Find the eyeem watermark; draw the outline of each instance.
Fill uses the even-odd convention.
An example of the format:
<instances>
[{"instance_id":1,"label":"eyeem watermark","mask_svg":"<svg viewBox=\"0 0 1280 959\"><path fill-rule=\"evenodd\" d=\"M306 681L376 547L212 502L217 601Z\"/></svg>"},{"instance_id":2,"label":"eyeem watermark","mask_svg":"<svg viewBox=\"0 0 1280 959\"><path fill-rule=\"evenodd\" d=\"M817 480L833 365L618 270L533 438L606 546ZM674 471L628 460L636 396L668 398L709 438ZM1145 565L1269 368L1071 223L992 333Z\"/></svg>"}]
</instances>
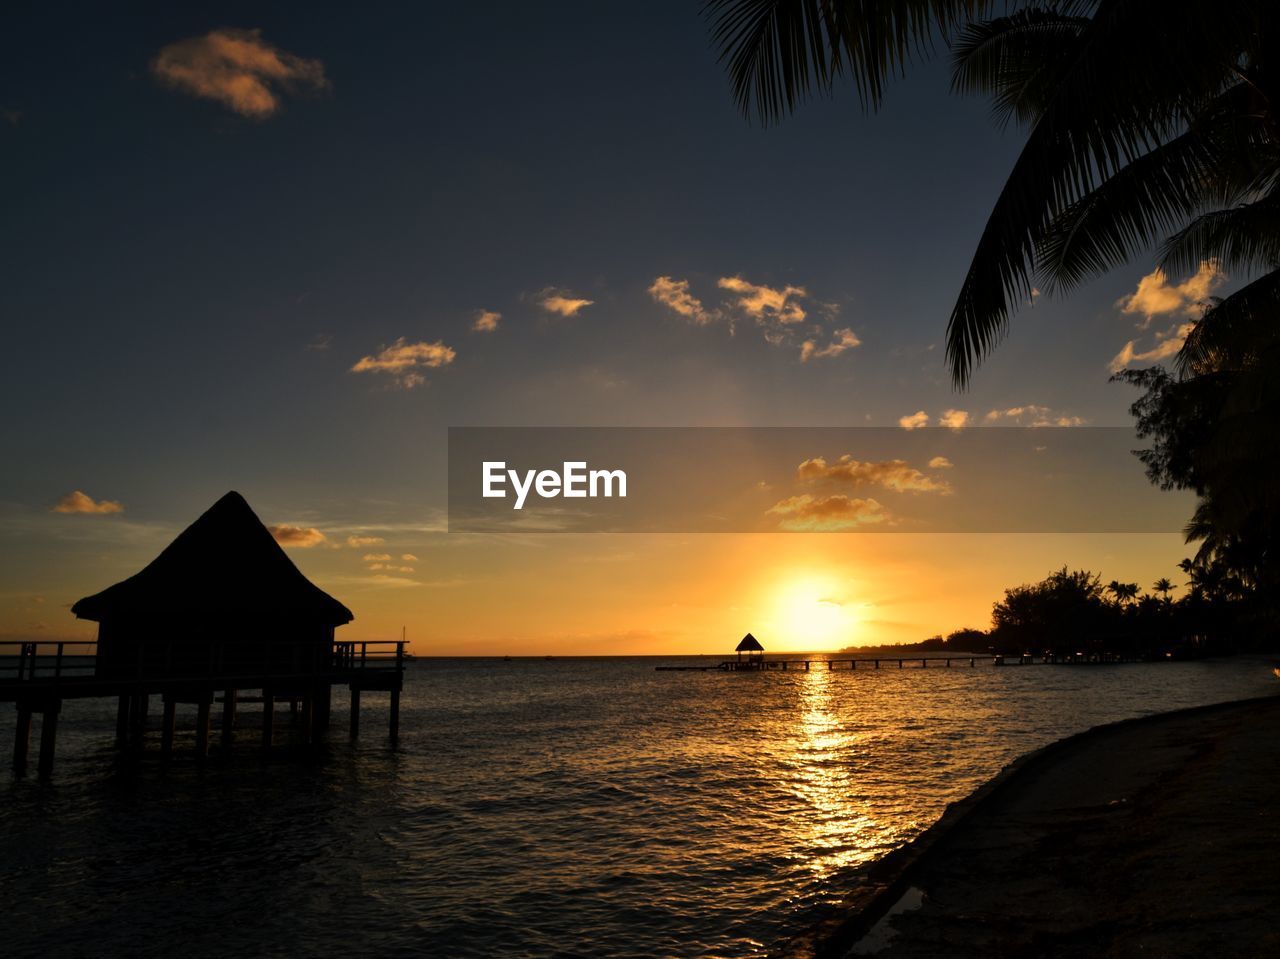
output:
<instances>
[{"instance_id":1,"label":"eyeem watermark","mask_svg":"<svg viewBox=\"0 0 1280 959\"><path fill-rule=\"evenodd\" d=\"M487 498L508 498L507 481L515 495L512 509L521 511L531 490L541 499L567 498L625 498L627 494L627 477L625 471L618 469L589 469L586 461L563 461L560 472L550 469L521 471L507 468L506 461L484 461L482 497Z\"/></svg>"},{"instance_id":2,"label":"eyeem watermark","mask_svg":"<svg viewBox=\"0 0 1280 959\"><path fill-rule=\"evenodd\" d=\"M1190 491L1153 492L1142 462L1132 452L1145 444L1130 428L1056 426L744 428L454 427L448 430L448 523L451 532L572 533L601 532L672 533L1178 533L1195 506Z\"/></svg>"}]
</instances>

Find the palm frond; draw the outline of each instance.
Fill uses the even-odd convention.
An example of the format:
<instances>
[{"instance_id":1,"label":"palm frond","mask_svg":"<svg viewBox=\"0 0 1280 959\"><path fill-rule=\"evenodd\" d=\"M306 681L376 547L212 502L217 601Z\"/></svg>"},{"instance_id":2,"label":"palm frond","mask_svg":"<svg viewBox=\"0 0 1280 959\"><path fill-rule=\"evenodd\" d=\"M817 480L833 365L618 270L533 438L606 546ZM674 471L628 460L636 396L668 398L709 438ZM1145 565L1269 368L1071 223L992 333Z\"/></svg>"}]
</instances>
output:
<instances>
[{"instance_id":1,"label":"palm frond","mask_svg":"<svg viewBox=\"0 0 1280 959\"><path fill-rule=\"evenodd\" d=\"M980 93L992 96L995 120L1003 128L1011 119L1026 124L1038 118L1051 98L1051 93L1079 38L1089 23L1088 17L1068 15L1057 8L1036 7L990 20L971 23L961 29L952 45L952 90L964 94Z\"/></svg>"},{"instance_id":2,"label":"palm frond","mask_svg":"<svg viewBox=\"0 0 1280 959\"><path fill-rule=\"evenodd\" d=\"M1168 239L1164 246L1161 264L1166 271L1185 272L1193 270L1203 261L1216 261L1221 269L1227 272L1251 275L1257 271L1274 269L1280 265L1280 196L1273 195L1252 203L1202 214Z\"/></svg>"},{"instance_id":3,"label":"palm frond","mask_svg":"<svg viewBox=\"0 0 1280 959\"><path fill-rule=\"evenodd\" d=\"M789 113L809 94L830 91L838 79L850 77L865 107L875 108L882 100L885 83L915 56L929 52L938 38L945 38L962 21L981 16L996 5L996 0L704 0L703 13L711 22L712 39L728 69L736 105L746 114L755 116L766 125Z\"/></svg>"},{"instance_id":4,"label":"palm frond","mask_svg":"<svg viewBox=\"0 0 1280 959\"><path fill-rule=\"evenodd\" d=\"M1072 55L997 200L980 239L947 327L947 354L955 384L966 386L974 366L1006 332L1013 305L1029 296L1031 274L1050 224L1067 208L1126 165L1178 135L1188 119L1223 90L1236 75L1242 46L1255 30L1261 0L1225 5L1214 18L1204 18L1203 4L1192 0L1102 0L1093 19L1077 40Z\"/></svg>"},{"instance_id":5,"label":"palm frond","mask_svg":"<svg viewBox=\"0 0 1280 959\"><path fill-rule=\"evenodd\" d=\"M1255 362L1259 351L1280 341L1280 268L1262 276L1218 302L1207 310L1188 335L1174 364L1182 376L1201 376L1226 369L1243 369Z\"/></svg>"}]
</instances>

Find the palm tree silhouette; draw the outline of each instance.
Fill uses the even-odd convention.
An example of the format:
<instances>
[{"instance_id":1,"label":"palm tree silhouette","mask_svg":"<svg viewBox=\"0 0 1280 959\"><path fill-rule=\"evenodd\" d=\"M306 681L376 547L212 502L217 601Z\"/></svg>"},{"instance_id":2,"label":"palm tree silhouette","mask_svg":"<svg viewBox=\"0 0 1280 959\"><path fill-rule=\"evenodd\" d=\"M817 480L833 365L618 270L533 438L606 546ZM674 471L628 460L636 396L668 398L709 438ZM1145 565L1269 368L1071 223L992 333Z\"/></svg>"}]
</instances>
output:
<instances>
[{"instance_id":1,"label":"palm tree silhouette","mask_svg":"<svg viewBox=\"0 0 1280 959\"><path fill-rule=\"evenodd\" d=\"M1202 0L1112 3L1083 0L997 3L993 0L906 0L878 5L857 0L709 0L703 5L741 110L774 123L812 93L832 92L839 81L850 80L867 109L879 107L888 79L944 41L953 51L953 90L992 96L997 120L1027 127L1026 143L988 218L947 326L947 356L955 383L966 386L976 365L1004 336L1011 316L1036 287L1062 293L1164 240L1163 267L1181 271L1211 259L1235 275L1260 274L1258 278L1213 307L1188 341L1188 357L1210 358L1230 343L1238 352L1259 336L1255 316L1271 314L1280 296L1280 73L1262 68L1280 53L1271 23L1274 0L1219 0L1208 16Z\"/></svg>"},{"instance_id":2,"label":"palm tree silhouette","mask_svg":"<svg viewBox=\"0 0 1280 959\"><path fill-rule=\"evenodd\" d=\"M1168 603L1169 596L1173 590L1174 586L1169 579L1162 577L1155 582L1153 586L1154 591L1159 594L1164 601Z\"/></svg>"}]
</instances>

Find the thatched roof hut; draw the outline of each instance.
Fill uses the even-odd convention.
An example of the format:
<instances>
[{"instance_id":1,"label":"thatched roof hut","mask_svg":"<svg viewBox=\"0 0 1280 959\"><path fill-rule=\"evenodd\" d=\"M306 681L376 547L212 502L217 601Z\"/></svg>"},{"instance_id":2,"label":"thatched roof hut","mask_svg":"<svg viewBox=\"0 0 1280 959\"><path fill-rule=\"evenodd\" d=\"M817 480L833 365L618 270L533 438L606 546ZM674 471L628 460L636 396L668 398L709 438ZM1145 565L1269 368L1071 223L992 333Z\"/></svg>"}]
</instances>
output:
<instances>
[{"instance_id":1,"label":"thatched roof hut","mask_svg":"<svg viewBox=\"0 0 1280 959\"><path fill-rule=\"evenodd\" d=\"M310 582L293 563L240 494L233 491L223 496L137 574L74 604L71 611L79 618L102 623L114 619L186 617L225 622L253 619L299 619L332 627L350 622L354 616L348 608Z\"/></svg>"},{"instance_id":2,"label":"thatched roof hut","mask_svg":"<svg viewBox=\"0 0 1280 959\"><path fill-rule=\"evenodd\" d=\"M353 620L351 610L306 579L238 492L229 492L193 523L140 572L96 594L81 599L71 608L76 617L98 622L98 675L140 675L160 677L202 667L267 672L286 668L303 673L323 670L331 660L334 629Z\"/></svg>"},{"instance_id":3,"label":"thatched roof hut","mask_svg":"<svg viewBox=\"0 0 1280 959\"><path fill-rule=\"evenodd\" d=\"M745 652L747 663L754 666L762 663L764 648L760 643L751 633L747 633L736 647L737 658L740 664Z\"/></svg>"}]
</instances>

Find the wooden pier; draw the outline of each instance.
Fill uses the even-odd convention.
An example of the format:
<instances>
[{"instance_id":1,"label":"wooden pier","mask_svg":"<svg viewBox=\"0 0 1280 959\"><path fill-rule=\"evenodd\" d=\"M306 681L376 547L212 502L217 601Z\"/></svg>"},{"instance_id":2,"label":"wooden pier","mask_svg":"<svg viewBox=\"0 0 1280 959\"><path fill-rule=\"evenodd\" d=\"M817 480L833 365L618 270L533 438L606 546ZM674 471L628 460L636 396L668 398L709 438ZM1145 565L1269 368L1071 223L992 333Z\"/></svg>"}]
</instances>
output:
<instances>
[{"instance_id":1,"label":"wooden pier","mask_svg":"<svg viewBox=\"0 0 1280 959\"><path fill-rule=\"evenodd\" d=\"M665 665L655 667L656 671L671 672L750 672L824 669L830 671L878 670L882 668L912 669L935 668L949 668L956 664L973 668L980 662L988 662L995 667L1026 665L1094 665L1160 661L1128 657L1076 654L1069 655L1045 654L1040 656L993 654L980 654L931 656L853 657L767 659L761 658L728 660L706 665Z\"/></svg>"},{"instance_id":2,"label":"wooden pier","mask_svg":"<svg viewBox=\"0 0 1280 959\"><path fill-rule=\"evenodd\" d=\"M860 669L880 669L884 663L886 668L927 668L931 663L950 668L955 661L973 668L979 659L988 660L989 656L918 657L841 658L793 659L727 660L716 664L657 666L656 671L708 671L749 672L823 669L848 671Z\"/></svg>"},{"instance_id":3,"label":"wooden pier","mask_svg":"<svg viewBox=\"0 0 1280 959\"><path fill-rule=\"evenodd\" d=\"M207 664L192 668L189 640L147 640L134 670L122 670L117 662L108 670L99 670L98 642L0 642L0 703L14 703L17 711L13 758L15 771L27 768L34 716L40 716L39 776L48 777L53 769L59 717L65 701L80 699L117 699L116 745L123 750L141 750L148 729L151 697L160 696L160 754L164 760L172 756L178 705L195 705L195 754L202 759L209 753L211 717L218 702L219 749L225 753L233 746L241 705L259 705L259 747L269 751L275 742L277 706L286 702L296 741L306 747L325 740L330 723L332 686L345 685L350 693L350 735L359 735L361 696L366 691L384 691L390 694L388 732L393 743L398 738L400 701L405 665L404 641L333 641L328 660L315 667L313 642L267 641L258 648L250 666L226 661L224 646L211 646ZM151 666L162 661L181 661L183 666L158 674Z\"/></svg>"}]
</instances>

